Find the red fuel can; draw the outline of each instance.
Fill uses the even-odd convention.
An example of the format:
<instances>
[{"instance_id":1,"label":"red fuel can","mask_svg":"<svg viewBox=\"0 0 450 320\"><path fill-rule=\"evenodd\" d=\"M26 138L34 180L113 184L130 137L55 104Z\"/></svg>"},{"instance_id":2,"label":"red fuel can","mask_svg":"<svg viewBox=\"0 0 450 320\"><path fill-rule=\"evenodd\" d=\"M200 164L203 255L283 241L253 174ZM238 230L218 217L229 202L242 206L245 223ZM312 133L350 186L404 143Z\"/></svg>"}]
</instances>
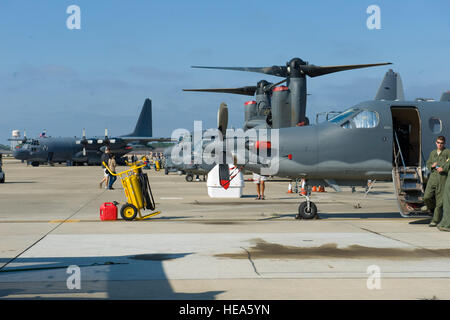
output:
<instances>
[{"instance_id":1,"label":"red fuel can","mask_svg":"<svg viewBox=\"0 0 450 320\"><path fill-rule=\"evenodd\" d=\"M100 218L102 221L111 220L117 220L117 207L114 203L108 202L106 202L102 204L100 208Z\"/></svg>"}]
</instances>

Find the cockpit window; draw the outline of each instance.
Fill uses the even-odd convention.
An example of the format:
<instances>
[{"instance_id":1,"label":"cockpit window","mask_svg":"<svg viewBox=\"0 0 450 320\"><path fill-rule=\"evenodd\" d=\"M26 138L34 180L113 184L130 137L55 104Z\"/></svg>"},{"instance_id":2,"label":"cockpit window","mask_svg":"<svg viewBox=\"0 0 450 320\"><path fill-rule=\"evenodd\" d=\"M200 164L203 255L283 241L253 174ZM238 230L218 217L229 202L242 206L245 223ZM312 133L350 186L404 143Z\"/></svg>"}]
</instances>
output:
<instances>
[{"instance_id":1,"label":"cockpit window","mask_svg":"<svg viewBox=\"0 0 450 320\"><path fill-rule=\"evenodd\" d=\"M351 128L351 126L350 121L348 121L344 122L341 126L342 128L346 128L347 129Z\"/></svg>"},{"instance_id":2,"label":"cockpit window","mask_svg":"<svg viewBox=\"0 0 450 320\"><path fill-rule=\"evenodd\" d=\"M352 118L344 122L341 126L343 128L349 129L350 128L374 128L378 126L379 122L379 116L377 112L366 110L361 110L363 111L356 110L358 111L358 113L352 116ZM342 119L346 117L342 117L341 119Z\"/></svg>"},{"instance_id":3,"label":"cockpit window","mask_svg":"<svg viewBox=\"0 0 450 320\"><path fill-rule=\"evenodd\" d=\"M378 115L377 113L373 111L363 110L363 111L357 114L352 120L353 123L355 128L374 128L378 125L379 119Z\"/></svg>"},{"instance_id":4,"label":"cockpit window","mask_svg":"<svg viewBox=\"0 0 450 320\"><path fill-rule=\"evenodd\" d=\"M354 113L358 112L358 109L352 108L351 108L337 115L329 120L329 122L338 123L342 120L346 118L351 115L356 114Z\"/></svg>"}]
</instances>

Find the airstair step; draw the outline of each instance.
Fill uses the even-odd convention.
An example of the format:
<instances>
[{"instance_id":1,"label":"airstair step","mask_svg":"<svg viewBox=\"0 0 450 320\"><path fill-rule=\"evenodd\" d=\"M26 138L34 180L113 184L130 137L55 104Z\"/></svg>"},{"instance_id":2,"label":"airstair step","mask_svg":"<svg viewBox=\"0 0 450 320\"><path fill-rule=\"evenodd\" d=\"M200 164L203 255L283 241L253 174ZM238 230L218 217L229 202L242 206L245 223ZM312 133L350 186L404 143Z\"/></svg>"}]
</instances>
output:
<instances>
[{"instance_id":1,"label":"airstair step","mask_svg":"<svg viewBox=\"0 0 450 320\"><path fill-rule=\"evenodd\" d=\"M420 196L407 194L401 197L403 198L402 200L406 202L411 203L420 204L424 202L423 197L424 196Z\"/></svg>"},{"instance_id":2,"label":"airstair step","mask_svg":"<svg viewBox=\"0 0 450 320\"><path fill-rule=\"evenodd\" d=\"M419 180L419 175L418 177L417 173L401 173L399 174L400 178L400 179L407 180Z\"/></svg>"},{"instance_id":3,"label":"airstair step","mask_svg":"<svg viewBox=\"0 0 450 320\"><path fill-rule=\"evenodd\" d=\"M407 182L405 180L401 186L401 190L404 191L418 191L422 190L422 186L420 183L416 182Z\"/></svg>"}]
</instances>

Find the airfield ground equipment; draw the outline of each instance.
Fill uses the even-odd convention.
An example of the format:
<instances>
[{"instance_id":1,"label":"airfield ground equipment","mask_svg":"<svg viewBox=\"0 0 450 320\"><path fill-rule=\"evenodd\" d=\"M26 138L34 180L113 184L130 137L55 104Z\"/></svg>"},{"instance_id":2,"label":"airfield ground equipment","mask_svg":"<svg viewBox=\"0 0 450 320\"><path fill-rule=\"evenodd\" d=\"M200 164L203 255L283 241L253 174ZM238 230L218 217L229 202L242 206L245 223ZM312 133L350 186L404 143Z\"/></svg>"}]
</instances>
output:
<instances>
[{"instance_id":1,"label":"airfield ground equipment","mask_svg":"<svg viewBox=\"0 0 450 320\"><path fill-rule=\"evenodd\" d=\"M104 202L100 208L100 219L103 221L117 220L117 208L116 204L119 204L116 202Z\"/></svg>"},{"instance_id":2,"label":"airfield ground equipment","mask_svg":"<svg viewBox=\"0 0 450 320\"><path fill-rule=\"evenodd\" d=\"M103 163L111 175L120 177L127 201L120 209L120 213L123 219L128 221L148 219L161 213L160 211L155 211L156 207L152 193L148 177L146 173L143 173L142 168L146 165L145 161L135 161L137 162L127 163L130 169L117 173L113 173L105 163ZM143 215L141 214L141 210L151 210L151 214Z\"/></svg>"}]
</instances>

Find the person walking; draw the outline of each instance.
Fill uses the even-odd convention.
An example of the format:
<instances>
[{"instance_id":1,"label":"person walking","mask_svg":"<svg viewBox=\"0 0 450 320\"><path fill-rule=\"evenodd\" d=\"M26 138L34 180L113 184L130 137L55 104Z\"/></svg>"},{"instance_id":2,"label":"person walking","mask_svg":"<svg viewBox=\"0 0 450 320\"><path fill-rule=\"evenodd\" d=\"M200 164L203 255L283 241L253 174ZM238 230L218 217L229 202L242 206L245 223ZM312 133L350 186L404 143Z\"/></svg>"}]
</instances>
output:
<instances>
[{"instance_id":1,"label":"person walking","mask_svg":"<svg viewBox=\"0 0 450 320\"><path fill-rule=\"evenodd\" d=\"M115 155L113 154L111 154L108 164L108 166L111 172L115 174L116 172L116 164ZM117 178L117 176L113 175L110 172L109 174L109 178L108 189L110 190L114 190L113 185Z\"/></svg>"},{"instance_id":2,"label":"person walking","mask_svg":"<svg viewBox=\"0 0 450 320\"><path fill-rule=\"evenodd\" d=\"M101 157L101 165L103 173L103 177L99 184L100 190L102 187L103 182L105 182L105 188L109 187L108 186L109 180L109 173L107 169L105 167L103 163L104 163L108 164L110 156L110 149L111 148L107 147Z\"/></svg>"},{"instance_id":3,"label":"person walking","mask_svg":"<svg viewBox=\"0 0 450 320\"><path fill-rule=\"evenodd\" d=\"M444 165L445 167L450 157L450 150L445 148L445 136L439 136L436 141L436 149L431 152L426 164L431 173L428 180L424 196L424 201L427 207L433 214L433 216L429 226L434 227L438 225L442 218L443 212L443 200L444 190L447 178L448 168L446 171Z\"/></svg>"}]
</instances>

